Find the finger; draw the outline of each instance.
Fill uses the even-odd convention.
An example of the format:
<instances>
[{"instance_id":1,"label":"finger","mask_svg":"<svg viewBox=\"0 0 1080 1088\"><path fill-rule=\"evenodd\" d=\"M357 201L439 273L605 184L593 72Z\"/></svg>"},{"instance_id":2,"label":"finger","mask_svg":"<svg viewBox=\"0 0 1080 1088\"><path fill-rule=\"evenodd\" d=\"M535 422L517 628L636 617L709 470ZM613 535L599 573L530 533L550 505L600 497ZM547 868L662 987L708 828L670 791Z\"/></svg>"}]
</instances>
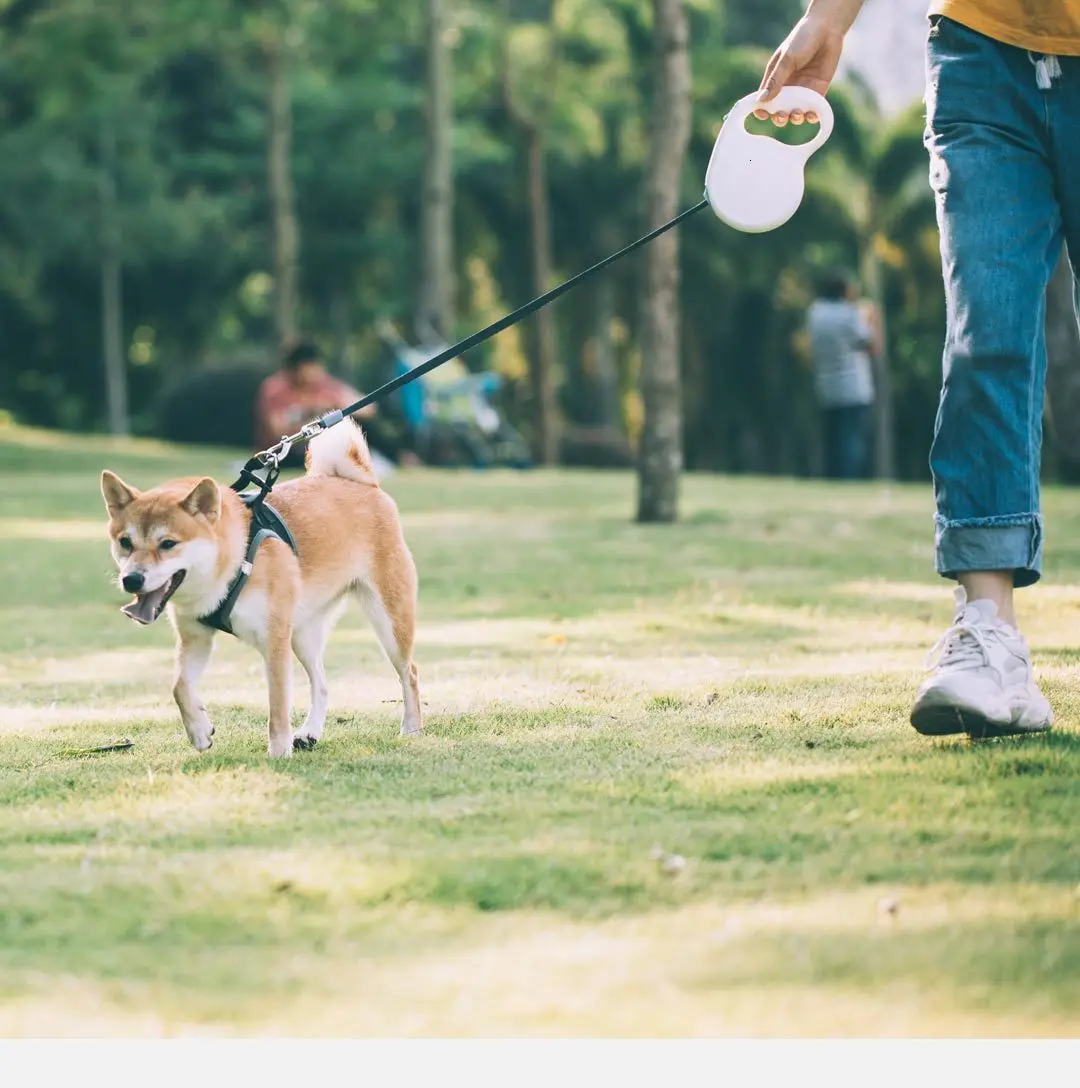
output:
<instances>
[{"instance_id":1,"label":"finger","mask_svg":"<svg viewBox=\"0 0 1080 1088\"><path fill-rule=\"evenodd\" d=\"M765 121L769 119L770 115L769 111L764 108L758 108L753 111L753 116L760 121Z\"/></svg>"},{"instance_id":2,"label":"finger","mask_svg":"<svg viewBox=\"0 0 1080 1088\"><path fill-rule=\"evenodd\" d=\"M761 82L759 86L759 91L763 91L771 78L773 72L778 62L780 54L779 48L773 53L768 62L764 71Z\"/></svg>"},{"instance_id":3,"label":"finger","mask_svg":"<svg viewBox=\"0 0 1080 1088\"><path fill-rule=\"evenodd\" d=\"M767 67L758 98L763 102L770 101L788 83L795 69L795 63L790 53L782 47L774 56Z\"/></svg>"},{"instance_id":4,"label":"finger","mask_svg":"<svg viewBox=\"0 0 1080 1088\"><path fill-rule=\"evenodd\" d=\"M789 118L790 124L797 126L802 125L805 120L805 113L800 109L795 109L790 112Z\"/></svg>"},{"instance_id":5,"label":"finger","mask_svg":"<svg viewBox=\"0 0 1080 1088\"><path fill-rule=\"evenodd\" d=\"M808 124L818 124L820 119L816 111L810 110L805 113L805 119Z\"/></svg>"},{"instance_id":6,"label":"finger","mask_svg":"<svg viewBox=\"0 0 1080 1088\"><path fill-rule=\"evenodd\" d=\"M789 115L787 111L778 111L772 115L772 121L773 125L779 128L785 127L788 123Z\"/></svg>"}]
</instances>

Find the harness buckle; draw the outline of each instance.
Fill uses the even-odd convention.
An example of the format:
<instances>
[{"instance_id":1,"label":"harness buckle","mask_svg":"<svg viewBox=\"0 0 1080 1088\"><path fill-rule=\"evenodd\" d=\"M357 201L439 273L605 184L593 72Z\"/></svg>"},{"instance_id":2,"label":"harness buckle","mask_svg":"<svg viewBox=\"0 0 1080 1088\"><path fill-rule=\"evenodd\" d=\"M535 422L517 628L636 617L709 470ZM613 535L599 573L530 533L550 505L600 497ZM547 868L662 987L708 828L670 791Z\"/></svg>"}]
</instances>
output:
<instances>
[{"instance_id":1,"label":"harness buckle","mask_svg":"<svg viewBox=\"0 0 1080 1088\"><path fill-rule=\"evenodd\" d=\"M278 470L282 461L287 457L297 436L283 436L277 443L261 455L265 465L272 470Z\"/></svg>"}]
</instances>

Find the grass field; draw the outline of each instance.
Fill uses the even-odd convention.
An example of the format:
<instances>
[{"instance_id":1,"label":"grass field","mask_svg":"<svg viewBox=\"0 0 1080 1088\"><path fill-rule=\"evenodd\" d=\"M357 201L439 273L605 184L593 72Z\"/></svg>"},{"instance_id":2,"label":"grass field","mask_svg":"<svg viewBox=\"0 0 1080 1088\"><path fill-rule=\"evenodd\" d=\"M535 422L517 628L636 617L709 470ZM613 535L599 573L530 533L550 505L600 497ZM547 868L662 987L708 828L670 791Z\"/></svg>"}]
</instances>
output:
<instances>
[{"instance_id":1,"label":"grass field","mask_svg":"<svg viewBox=\"0 0 1080 1088\"><path fill-rule=\"evenodd\" d=\"M0 445L0 1034L701 1035L1080 1035L1080 503L1075 492L1048 493L1048 578L1023 596L1029 636L1060 726L1050 737L979 744L918 738L906 717L926 652L951 617L950 589L932 575L929 489L697 478L686 481L682 524L661 529L632 526L633 480L622 475L399 475L391 480L422 575L419 662L428 726L422 739L398 739L397 682L358 615L348 612L328 651L333 711L319 749L271 766L265 758L264 688L256 655L222 636L205 687L218 735L207 757L190 750L172 700L169 626L140 629L119 614L96 475L107 465L138 486L201 470L227 480L234 455L6 431ZM134 750L87 758L74 748L130 736ZM683 872L668 876L649 853L655 844L687 858Z\"/></svg>"}]
</instances>

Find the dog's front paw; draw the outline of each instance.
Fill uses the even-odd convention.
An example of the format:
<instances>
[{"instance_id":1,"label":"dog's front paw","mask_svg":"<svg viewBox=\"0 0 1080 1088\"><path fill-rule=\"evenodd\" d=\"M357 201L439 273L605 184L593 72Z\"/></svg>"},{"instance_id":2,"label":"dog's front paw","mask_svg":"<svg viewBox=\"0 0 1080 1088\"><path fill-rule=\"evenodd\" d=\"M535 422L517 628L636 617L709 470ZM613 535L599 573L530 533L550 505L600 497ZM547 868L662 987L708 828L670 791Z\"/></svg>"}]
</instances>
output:
<instances>
[{"instance_id":1,"label":"dog's front paw","mask_svg":"<svg viewBox=\"0 0 1080 1088\"><path fill-rule=\"evenodd\" d=\"M213 745L213 740L214 728L208 725L205 729L195 730L188 730L188 736L192 745L197 751L202 752L208 751Z\"/></svg>"},{"instance_id":2,"label":"dog's front paw","mask_svg":"<svg viewBox=\"0 0 1080 1088\"><path fill-rule=\"evenodd\" d=\"M293 750L293 745L291 740L284 746L271 742L268 747L268 758L273 759L286 758L291 757Z\"/></svg>"},{"instance_id":3,"label":"dog's front paw","mask_svg":"<svg viewBox=\"0 0 1080 1088\"><path fill-rule=\"evenodd\" d=\"M297 734L293 738L292 744L295 751L310 751L315 748L319 738L306 735Z\"/></svg>"}]
</instances>

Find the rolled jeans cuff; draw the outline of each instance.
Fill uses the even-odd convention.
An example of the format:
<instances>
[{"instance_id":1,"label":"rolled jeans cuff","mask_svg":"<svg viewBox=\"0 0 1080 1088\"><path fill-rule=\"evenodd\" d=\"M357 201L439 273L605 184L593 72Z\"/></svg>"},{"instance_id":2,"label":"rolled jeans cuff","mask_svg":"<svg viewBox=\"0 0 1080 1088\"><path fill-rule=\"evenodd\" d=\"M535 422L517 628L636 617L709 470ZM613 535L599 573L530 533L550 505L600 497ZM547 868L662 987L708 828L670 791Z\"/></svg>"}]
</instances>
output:
<instances>
[{"instance_id":1,"label":"rolled jeans cuff","mask_svg":"<svg viewBox=\"0 0 1080 1088\"><path fill-rule=\"evenodd\" d=\"M1038 514L1032 513L975 519L947 520L939 516L936 520L936 569L944 577L955 579L959 574L976 571L1013 571L1015 587L1030 586L1040 579L1042 570L1042 517Z\"/></svg>"}]
</instances>

